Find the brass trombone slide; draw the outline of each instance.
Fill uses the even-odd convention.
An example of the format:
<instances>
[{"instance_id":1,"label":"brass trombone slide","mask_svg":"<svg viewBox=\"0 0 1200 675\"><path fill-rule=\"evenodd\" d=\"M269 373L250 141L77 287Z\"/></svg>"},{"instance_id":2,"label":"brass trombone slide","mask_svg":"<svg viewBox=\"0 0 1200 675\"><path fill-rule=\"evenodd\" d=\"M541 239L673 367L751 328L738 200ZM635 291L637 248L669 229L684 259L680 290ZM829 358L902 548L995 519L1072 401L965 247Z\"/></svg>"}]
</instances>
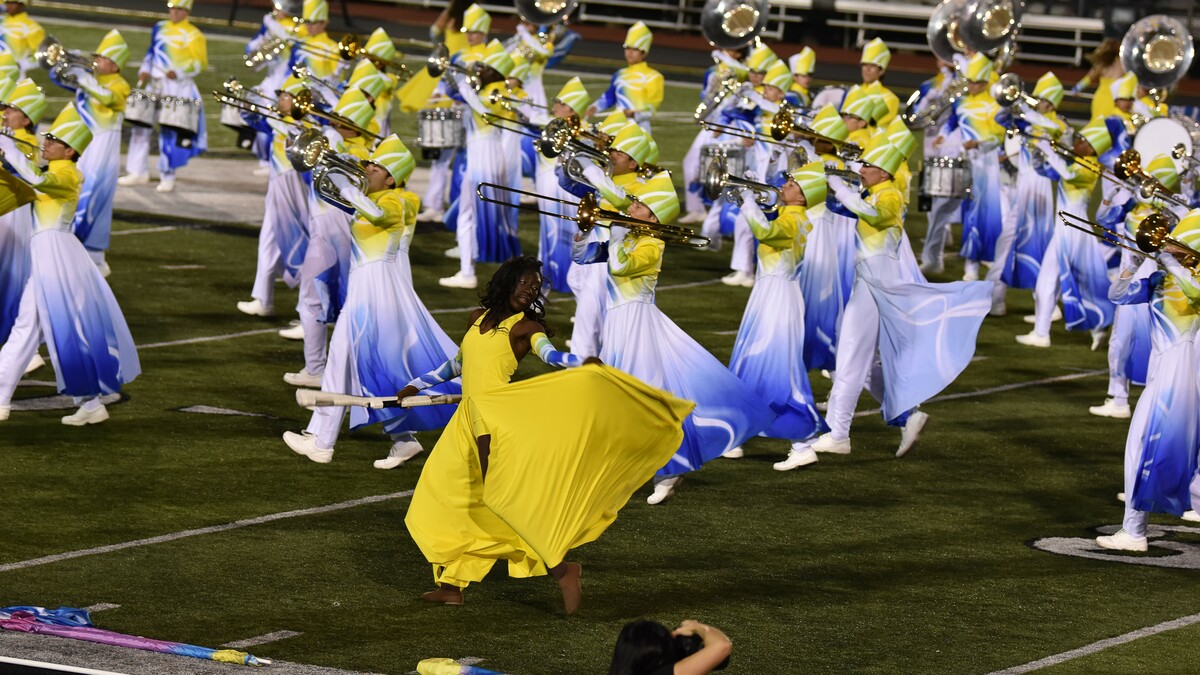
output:
<instances>
[{"instance_id":1,"label":"brass trombone slide","mask_svg":"<svg viewBox=\"0 0 1200 675\"><path fill-rule=\"evenodd\" d=\"M589 194L577 202L548 196L493 183L481 183L477 188L477 195L483 201L577 222L581 232L588 232L595 226L606 227L613 225L623 226L639 235L652 237L666 242L686 245L698 248L708 247L708 238L696 235L691 228L665 224L633 218L620 212L600 208L593 194ZM573 215L545 210L533 205L524 205L485 194L485 187L494 192L533 197L544 201L574 206L577 210Z\"/></svg>"},{"instance_id":2,"label":"brass trombone slide","mask_svg":"<svg viewBox=\"0 0 1200 675\"><path fill-rule=\"evenodd\" d=\"M261 105L249 100L224 92L215 90L211 93L217 102L243 111L252 113L290 125L303 126L300 120L304 115L300 113L295 117L290 119L281 111L274 107Z\"/></svg>"},{"instance_id":3,"label":"brass trombone slide","mask_svg":"<svg viewBox=\"0 0 1200 675\"><path fill-rule=\"evenodd\" d=\"M332 112L325 112L318 109L313 100L311 91L307 89L296 95L293 105L293 109L298 111L301 117L314 117L325 120L333 124L350 129L365 137L372 139L377 142L384 138L380 135L373 133L342 115Z\"/></svg>"},{"instance_id":4,"label":"brass trombone slide","mask_svg":"<svg viewBox=\"0 0 1200 675\"><path fill-rule=\"evenodd\" d=\"M1102 165L1097 158L1094 166L1090 163L1084 161L1085 158L1075 153L1072 149L1068 148L1050 137L1042 134L1032 134L1017 127L1009 127L1006 133L1010 136L1020 134L1031 140L1045 140L1050 144L1055 153L1067 160L1072 162L1084 169L1096 174L1101 178L1128 187L1130 184Z\"/></svg>"},{"instance_id":5,"label":"brass trombone slide","mask_svg":"<svg viewBox=\"0 0 1200 675\"><path fill-rule=\"evenodd\" d=\"M1173 191L1168 188L1152 175L1145 172L1140 165L1140 153L1132 147L1121 153L1114 164L1114 172L1121 179L1135 183L1138 187L1141 198L1147 201L1157 200L1174 204L1190 211L1191 206L1188 202L1175 196Z\"/></svg>"},{"instance_id":6,"label":"brass trombone slide","mask_svg":"<svg viewBox=\"0 0 1200 675\"><path fill-rule=\"evenodd\" d=\"M352 61L359 58L364 58L370 61L382 72L392 71L397 75L400 82L408 81L412 74L404 62L384 59L368 52L355 34L345 34L338 42L339 55L343 60Z\"/></svg>"},{"instance_id":7,"label":"brass trombone slide","mask_svg":"<svg viewBox=\"0 0 1200 675\"><path fill-rule=\"evenodd\" d=\"M1195 271L1200 268L1200 252L1169 235L1174 222L1171 216L1160 212L1150 214L1139 223L1135 238L1110 231L1097 223L1064 211L1060 210L1058 214L1064 225L1077 229L1116 246L1140 255L1156 257L1166 244L1175 249L1174 255L1181 265Z\"/></svg>"},{"instance_id":8,"label":"brass trombone slide","mask_svg":"<svg viewBox=\"0 0 1200 675\"><path fill-rule=\"evenodd\" d=\"M824 141L833 146L837 155L845 161L855 161L861 157L862 149L855 143L840 141L818 133L801 124L797 120L801 112L796 108L785 103L781 105L772 122L770 130L771 137L776 141L782 141L790 135L795 135L813 141Z\"/></svg>"}]
</instances>

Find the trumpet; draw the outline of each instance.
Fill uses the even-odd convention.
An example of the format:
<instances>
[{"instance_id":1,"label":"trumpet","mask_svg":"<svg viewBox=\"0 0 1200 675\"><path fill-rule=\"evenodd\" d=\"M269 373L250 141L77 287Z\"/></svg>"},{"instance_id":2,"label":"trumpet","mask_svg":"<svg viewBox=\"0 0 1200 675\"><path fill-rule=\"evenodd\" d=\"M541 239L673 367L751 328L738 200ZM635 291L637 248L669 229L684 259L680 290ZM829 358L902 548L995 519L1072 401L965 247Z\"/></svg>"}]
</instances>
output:
<instances>
[{"instance_id":1,"label":"trumpet","mask_svg":"<svg viewBox=\"0 0 1200 675\"><path fill-rule=\"evenodd\" d=\"M1180 142L1173 147L1170 152L1171 157L1176 160L1181 160L1193 165L1200 165L1200 161L1191 155L1187 147L1184 143Z\"/></svg>"},{"instance_id":2,"label":"trumpet","mask_svg":"<svg viewBox=\"0 0 1200 675\"><path fill-rule=\"evenodd\" d=\"M303 172L311 170L314 189L323 199L353 213L356 207L341 196L340 190L332 178L336 175L344 176L355 188L365 192L368 185L364 169L359 161L349 159L332 151L329 141L318 129L304 129L289 145L286 152L289 160L297 171Z\"/></svg>"},{"instance_id":3,"label":"trumpet","mask_svg":"<svg viewBox=\"0 0 1200 675\"><path fill-rule=\"evenodd\" d=\"M1175 196L1173 192L1161 183L1158 179L1142 170L1140 163L1140 154L1137 150L1130 148L1120 153L1114 164L1114 172L1118 178L1135 183L1138 187L1139 195L1143 200L1149 202L1153 201L1168 202L1186 209L1192 208L1189 203Z\"/></svg>"},{"instance_id":4,"label":"trumpet","mask_svg":"<svg viewBox=\"0 0 1200 675\"><path fill-rule=\"evenodd\" d=\"M311 90L305 89L294 97L293 109L301 114L297 117L314 117L325 120L336 126L340 126L355 131L360 135L371 139L377 142L383 138L338 113L321 111L315 105Z\"/></svg>"},{"instance_id":5,"label":"trumpet","mask_svg":"<svg viewBox=\"0 0 1200 675\"><path fill-rule=\"evenodd\" d=\"M536 206L516 204L516 208L576 222L581 232L587 232L596 227L622 226L639 235L652 237L668 243L682 244L698 248L708 247L708 238L695 235L694 230L683 226L665 224L633 218L620 212L600 208L594 195L590 194L577 202L555 198L494 183L481 183L477 188L477 195L483 201L504 206L515 206L509 199L492 197L485 194L484 187L503 195L518 195L534 197L542 201L574 206L577 212L573 215L544 210Z\"/></svg>"},{"instance_id":6,"label":"trumpet","mask_svg":"<svg viewBox=\"0 0 1200 675\"><path fill-rule=\"evenodd\" d=\"M90 73L95 71L94 59L90 56L68 50L52 35L48 35L40 44L35 54L35 59L42 68L53 73L54 77L67 86L76 87L79 83L76 75L69 72L71 68L79 68Z\"/></svg>"},{"instance_id":7,"label":"trumpet","mask_svg":"<svg viewBox=\"0 0 1200 675\"><path fill-rule=\"evenodd\" d=\"M364 58L370 61L382 72L394 72L401 82L408 80L411 74L406 64L398 60L387 60L370 53L362 45L358 37L352 34L346 34L338 41L339 56L344 60L352 61L360 58Z\"/></svg>"},{"instance_id":8,"label":"trumpet","mask_svg":"<svg viewBox=\"0 0 1200 675\"><path fill-rule=\"evenodd\" d=\"M338 86L314 75L311 69L301 64L297 63L292 68L293 75L299 79L308 82L318 85L337 96L341 96L341 88Z\"/></svg>"},{"instance_id":9,"label":"trumpet","mask_svg":"<svg viewBox=\"0 0 1200 675\"><path fill-rule=\"evenodd\" d=\"M463 67L451 61L448 49L444 44L438 44L427 58L426 63L426 69L430 76L437 78L447 71L457 72L465 77L471 87L477 90L481 88L477 74L477 67L474 63L469 67Z\"/></svg>"},{"instance_id":10,"label":"trumpet","mask_svg":"<svg viewBox=\"0 0 1200 675\"><path fill-rule=\"evenodd\" d=\"M701 182L705 193L709 199L716 200L723 197L728 201L736 201L736 197L731 194L730 189L748 189L753 193L756 202L765 212L772 212L777 210L782 200L782 192L773 186L730 174L728 171L727 160L725 156L718 155L713 162L707 166L701 178Z\"/></svg>"},{"instance_id":11,"label":"trumpet","mask_svg":"<svg viewBox=\"0 0 1200 675\"><path fill-rule=\"evenodd\" d=\"M827 177L836 177L840 178L847 183L850 188L854 190L861 190L862 176L854 171L825 167L825 173Z\"/></svg>"}]
</instances>

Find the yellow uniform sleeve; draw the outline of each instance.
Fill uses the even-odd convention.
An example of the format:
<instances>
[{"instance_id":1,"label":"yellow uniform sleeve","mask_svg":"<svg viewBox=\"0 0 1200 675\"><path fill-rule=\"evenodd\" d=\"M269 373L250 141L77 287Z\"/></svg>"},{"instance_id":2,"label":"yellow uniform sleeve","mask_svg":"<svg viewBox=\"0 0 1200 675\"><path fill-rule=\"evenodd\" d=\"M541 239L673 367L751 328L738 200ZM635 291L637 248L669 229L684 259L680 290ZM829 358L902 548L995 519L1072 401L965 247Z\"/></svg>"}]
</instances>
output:
<instances>
[{"instance_id":1,"label":"yellow uniform sleeve","mask_svg":"<svg viewBox=\"0 0 1200 675\"><path fill-rule=\"evenodd\" d=\"M646 236L638 236L629 234L625 241L613 247L616 255L610 255L609 264L610 271L614 276L635 277L656 274L659 270L665 243L660 240ZM636 237L633 246L627 249L628 237Z\"/></svg>"},{"instance_id":2,"label":"yellow uniform sleeve","mask_svg":"<svg viewBox=\"0 0 1200 675\"><path fill-rule=\"evenodd\" d=\"M43 173L41 182L34 186L35 190L55 200L70 200L77 199L81 186L80 174L69 162L65 165L58 162L52 162L50 167Z\"/></svg>"}]
</instances>

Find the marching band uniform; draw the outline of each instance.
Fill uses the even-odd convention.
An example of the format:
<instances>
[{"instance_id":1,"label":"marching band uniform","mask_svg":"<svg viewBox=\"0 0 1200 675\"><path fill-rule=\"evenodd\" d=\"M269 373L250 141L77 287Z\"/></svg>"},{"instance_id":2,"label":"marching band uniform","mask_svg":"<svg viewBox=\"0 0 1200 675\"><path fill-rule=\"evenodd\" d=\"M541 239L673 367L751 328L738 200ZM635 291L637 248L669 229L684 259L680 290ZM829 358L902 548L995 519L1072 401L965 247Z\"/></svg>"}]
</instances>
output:
<instances>
[{"instance_id":1,"label":"marching band uniform","mask_svg":"<svg viewBox=\"0 0 1200 675\"><path fill-rule=\"evenodd\" d=\"M788 58L788 65L793 77L793 82L788 93L795 96L798 106L802 108L812 108L813 98L810 87L812 73L815 67L815 53L812 48L806 46L799 52Z\"/></svg>"},{"instance_id":2,"label":"marching band uniform","mask_svg":"<svg viewBox=\"0 0 1200 675\"><path fill-rule=\"evenodd\" d=\"M110 242L113 203L120 166L120 142L124 108L131 88L118 72L94 76L87 72L77 74L76 108L93 134L93 138L76 166L85 178L73 222L74 231L105 276L108 270L105 254ZM129 57L128 46L119 32L114 30L108 33L98 47L95 54L108 59L119 69L124 67Z\"/></svg>"},{"instance_id":3,"label":"marching band uniform","mask_svg":"<svg viewBox=\"0 0 1200 675\"><path fill-rule=\"evenodd\" d=\"M701 126L682 161L682 168L685 185L685 214L677 221L682 224L692 224L704 222L708 212L700 179L701 152L705 146L715 142L717 134ZM700 99L702 103L712 97L731 79L744 82L747 76L746 66L725 51L715 50L711 53L716 65L707 69L700 94ZM710 119L736 100L736 95L726 95L713 107L704 111L698 122ZM720 238L716 237L712 240L719 244Z\"/></svg>"},{"instance_id":4,"label":"marching band uniform","mask_svg":"<svg viewBox=\"0 0 1200 675\"><path fill-rule=\"evenodd\" d=\"M397 97L396 94L399 86L397 76L385 70L379 72L385 81L385 86L375 100L376 120L379 126L380 134L385 136L391 134L390 119L392 110ZM384 62L392 62L396 60L397 50L390 37L383 28L377 28L371 35L364 46L366 53Z\"/></svg>"},{"instance_id":5,"label":"marching band uniform","mask_svg":"<svg viewBox=\"0 0 1200 675\"><path fill-rule=\"evenodd\" d=\"M530 32L531 25L523 21L517 24L516 33L505 45L516 61L517 55L528 62L529 70L526 76L520 78L530 101L539 106L546 106L547 100L542 78L548 60L553 53L554 47L553 43L548 40L544 44L537 34Z\"/></svg>"},{"instance_id":6,"label":"marching band uniform","mask_svg":"<svg viewBox=\"0 0 1200 675\"><path fill-rule=\"evenodd\" d=\"M177 129L160 125L158 167L160 174L159 192L170 192L174 190L176 170L187 164L189 159L206 151L207 147L206 121L203 109L203 100L193 79L208 68L206 38L187 19L193 0L169 0L168 8L182 17L178 22L170 19L156 24L152 32L150 45L138 74L139 87L149 80L148 89L158 95L200 101L199 126L193 138L187 138ZM131 131L126 161L126 175L117 182L124 187L148 183L147 159L149 154L152 129L147 127L134 127Z\"/></svg>"},{"instance_id":7,"label":"marching band uniform","mask_svg":"<svg viewBox=\"0 0 1200 675\"><path fill-rule=\"evenodd\" d=\"M274 313L274 289L276 277L282 277L289 287L296 287L300 282L300 268L306 256L309 239L310 205L310 176L303 175L295 169L287 156L287 145L292 139L295 127L290 116L281 121L250 113L244 113L243 117L255 128L268 134L270 141L270 175L265 199L264 218L259 234L256 272L250 302L238 302L238 309L246 314L266 316ZM287 95L293 98L305 89L303 81L291 75L276 92L277 97ZM299 337L303 339L303 328Z\"/></svg>"},{"instance_id":8,"label":"marching band uniform","mask_svg":"<svg viewBox=\"0 0 1200 675\"><path fill-rule=\"evenodd\" d=\"M47 342L57 378L58 390L84 404L75 414L64 417L61 422L75 427L107 421L108 414L98 397L117 392L141 372L133 339L110 288L70 228L83 177L70 158L52 159L44 172L35 167L21 153L5 152L17 175L38 191L34 205L34 233L30 241L31 273L23 291L18 318L0 353L0 419L8 418L11 398L21 375L43 339ZM78 157L91 141L91 133L72 105L68 103L46 135L72 149Z\"/></svg>"},{"instance_id":9,"label":"marching band uniform","mask_svg":"<svg viewBox=\"0 0 1200 675\"><path fill-rule=\"evenodd\" d=\"M1017 169L1016 184L1011 206L1015 213L1015 231L1011 265L1006 270L1002 281L1013 288L1035 288L1039 271L1055 226L1053 181L1035 170L1033 152L1022 142L1019 155L1008 159L1015 162ZM1037 82L1032 95L1051 107L1044 113L1033 110L1021 102L1023 113L1013 121L1028 133L1035 135L1045 135L1058 143L1068 126L1055 111L1063 98L1063 85L1053 73L1046 73Z\"/></svg>"},{"instance_id":10,"label":"marching band uniform","mask_svg":"<svg viewBox=\"0 0 1200 675\"><path fill-rule=\"evenodd\" d=\"M1149 512L1165 512L1180 516L1200 505L1200 480L1196 479L1197 449L1200 445L1200 417L1191 413L1200 408L1200 385L1197 372L1196 337L1200 329L1200 285L1192 271L1182 266L1165 247L1157 259L1164 269L1143 280L1134 278L1142 262L1139 255L1129 256L1109 296L1122 305L1145 303L1151 307L1153 350L1146 389L1140 397L1130 424L1125 453L1124 472L1126 503L1122 529L1113 535L1097 537L1097 544L1106 549L1147 551L1147 524ZM1171 236L1194 249L1200 247L1200 212L1192 211L1172 229Z\"/></svg>"},{"instance_id":11,"label":"marching band uniform","mask_svg":"<svg viewBox=\"0 0 1200 675\"><path fill-rule=\"evenodd\" d=\"M299 272L300 297L297 308L303 330L305 367L301 372L284 374L285 382L297 386L318 386L324 371L326 358L326 324L334 324L348 296L348 280L352 256L350 232L351 214L328 203L317 194L315 188L309 191L309 240ZM361 161L369 161L372 142L366 137L351 130L326 127L324 133L333 151ZM350 88L342 96L333 112L366 129L374 117L374 110L361 90Z\"/></svg>"},{"instance_id":12,"label":"marching band uniform","mask_svg":"<svg viewBox=\"0 0 1200 675\"><path fill-rule=\"evenodd\" d=\"M27 13L26 8L30 3L26 0L13 0L11 4L20 5L17 12L5 14L0 29L4 43L17 61L21 78L26 76L27 71L39 67L35 55L46 35L42 26Z\"/></svg>"},{"instance_id":13,"label":"marching band uniform","mask_svg":"<svg viewBox=\"0 0 1200 675\"><path fill-rule=\"evenodd\" d=\"M880 69L877 75L872 69L870 78L866 68L863 69L864 85L879 84L879 93L887 110L877 116L876 123L882 126L889 124L897 115L899 111L899 97L880 82L890 63L891 53L886 44L880 38L875 38L864 45L860 62L863 66L876 66Z\"/></svg>"},{"instance_id":14,"label":"marching band uniform","mask_svg":"<svg viewBox=\"0 0 1200 675\"><path fill-rule=\"evenodd\" d=\"M430 170L427 187L422 199L425 208L418 217L418 222L438 222L445 219L448 227L453 230L456 223L449 217L450 213L457 212L457 199L461 188L462 172L460 165L465 165L466 150L461 149L441 149ZM491 16L481 7L473 3L464 13L464 24L459 32L466 36L467 44L464 49L452 52L451 61L460 67L469 67L476 62L482 60L487 50L487 35L490 29ZM434 99L457 106L458 102L449 98L447 76L443 75L434 93ZM453 256L448 252L448 257L458 257L457 252ZM447 34L447 47L451 43ZM450 182L449 196L446 190Z\"/></svg>"},{"instance_id":15,"label":"marching band uniform","mask_svg":"<svg viewBox=\"0 0 1200 675\"><path fill-rule=\"evenodd\" d=\"M945 245L950 238L952 225L961 221L963 199L959 197L949 197L933 196L927 218L928 226L925 237L921 257L922 272L938 274L944 270L943 254ZM924 155L927 159L937 157L963 157L962 132L956 128L950 129L948 123L952 108L948 107L924 133ZM943 94L953 81L953 69L939 62L939 73L920 87L921 95L915 112L923 112L931 101Z\"/></svg>"},{"instance_id":16,"label":"marching band uniform","mask_svg":"<svg viewBox=\"0 0 1200 675\"><path fill-rule=\"evenodd\" d=\"M257 33L247 44L245 51L247 56L255 53L270 41L281 39L289 40L298 38L298 24L286 16L279 2L275 2L272 10L265 15ZM263 93L269 94L280 89L291 74L289 59L272 58L259 64L257 69L265 71L263 79L256 89Z\"/></svg>"},{"instance_id":17,"label":"marching band uniform","mask_svg":"<svg viewBox=\"0 0 1200 675\"><path fill-rule=\"evenodd\" d=\"M1113 99L1113 108L1103 119L1112 138L1112 147L1106 152L1099 155L1099 163L1111 171L1118 156L1132 145L1132 139L1136 129L1133 124L1131 114L1138 85L1136 75L1127 73L1111 83L1110 89ZM1131 190L1110 180L1100 180L1102 200L1097 210L1096 220L1109 229L1116 230L1128 212L1135 204ZM1105 251L1110 267L1116 266L1117 252L1116 247L1105 244Z\"/></svg>"},{"instance_id":18,"label":"marching band uniform","mask_svg":"<svg viewBox=\"0 0 1200 675\"><path fill-rule=\"evenodd\" d=\"M353 243L353 261L346 302L336 322L321 385L322 391L366 396L393 395L415 376L442 365L456 350L454 344L436 323L413 289L408 251L415 229L418 197L403 187L415 167L415 159L397 136L391 135L373 152L369 161L392 176L396 186L363 194L342 175L332 176L342 198L356 207L355 219L349 230ZM395 441L390 468L422 451L412 432L444 427L453 411L444 405L410 409L394 408L379 410L356 407L351 410L351 429L380 421ZM297 452L319 462L330 462L346 411L344 407L318 407L303 435L286 432L283 439ZM443 385L443 393L459 393L456 385Z\"/></svg>"},{"instance_id":19,"label":"marching band uniform","mask_svg":"<svg viewBox=\"0 0 1200 675\"><path fill-rule=\"evenodd\" d=\"M0 216L0 345L6 340L17 318L23 290L28 280L30 271L29 239L32 233L32 206L25 205ZM9 52L0 52L0 65L4 66L0 74L0 107L14 107L29 117L33 129L44 113L46 106L45 96L32 80L16 81L17 69L15 60ZM26 144L19 146L10 143L1 135L0 142L6 151L21 152L34 164L39 163L37 137L26 128L9 129L15 138ZM40 356L34 359L40 363Z\"/></svg>"},{"instance_id":20,"label":"marching band uniform","mask_svg":"<svg viewBox=\"0 0 1200 675\"><path fill-rule=\"evenodd\" d=\"M653 36L649 28L639 21L628 29L623 46L627 53L641 51L640 59L618 70L612 77L609 88L591 105L588 116L615 108L626 111L627 115L647 132L651 133L650 121L663 99L664 81L661 73L649 66L644 60L651 48Z\"/></svg>"},{"instance_id":21,"label":"marching band uniform","mask_svg":"<svg viewBox=\"0 0 1200 675\"><path fill-rule=\"evenodd\" d=\"M336 106L342 92L331 87L341 88L342 82L347 64L341 57L338 43L329 37L325 29L328 22L328 0L304 0L303 17L306 22L307 34L299 44L293 47L289 64L289 70L296 65L302 65L310 71L312 77L331 86L316 85L312 89L314 95L319 95L329 107Z\"/></svg>"},{"instance_id":22,"label":"marching band uniform","mask_svg":"<svg viewBox=\"0 0 1200 675\"><path fill-rule=\"evenodd\" d=\"M817 435L829 429L816 410L803 356L805 313L803 293L794 279L799 262L804 257L806 238L811 227L806 204L824 205L826 189L824 164L818 159L788 174L788 181L795 181L804 199L805 205L780 204L774 219L765 216L750 190L742 190L741 210L759 243L757 281L750 295L730 359L729 370L754 389L760 400L779 416L759 435L791 440L788 459L775 467L784 470L816 462L816 453L809 447Z\"/></svg>"},{"instance_id":23,"label":"marching band uniform","mask_svg":"<svg viewBox=\"0 0 1200 675\"><path fill-rule=\"evenodd\" d=\"M1117 303L1115 310L1112 329L1108 345L1109 385L1107 397L1103 405L1090 407L1089 411L1092 415L1125 419L1131 416L1128 402L1130 381L1145 383L1150 352L1152 318L1148 305L1141 303L1131 305ZM1135 241L1139 224L1149 215L1159 210L1172 211L1177 219L1186 216L1186 209L1168 202L1159 204L1159 200L1142 198L1140 194L1134 194L1138 203L1126 216L1121 234L1130 242ZM1179 173L1173 159L1165 154L1151 159L1143 169L1169 190L1177 191L1179 184ZM1158 270L1157 262L1151 259L1145 261L1131 278L1143 281ZM1126 249L1121 249L1121 269L1132 268L1131 258L1141 257ZM1125 282L1115 279L1113 289Z\"/></svg>"},{"instance_id":24,"label":"marching band uniform","mask_svg":"<svg viewBox=\"0 0 1200 675\"><path fill-rule=\"evenodd\" d=\"M539 200L539 208L544 212L539 215L540 222L538 259L542 261L544 273L551 289L571 294L570 274L573 237L578 230L575 221L550 215L559 211L559 203L546 200ZM535 183L538 194L558 199L571 199L573 195L560 187L555 169L557 158L548 158L538 153ZM554 99L554 103L564 105L576 116L582 116L591 100L579 77L574 77L565 84ZM584 356L594 356L598 351L598 347L596 352Z\"/></svg>"},{"instance_id":25,"label":"marching band uniform","mask_svg":"<svg viewBox=\"0 0 1200 675\"><path fill-rule=\"evenodd\" d=\"M991 284L985 282L923 283L915 275L915 266L905 264L898 254L902 239L901 216L902 197L891 178L904 160L901 152L881 136L864 153L862 163L883 172L883 180L867 187L866 198L854 193L840 178L833 177L828 181L841 204L859 216L856 226L858 250L855 285L847 305L838 340L835 375L826 415L831 431L821 436L812 448L817 452L850 453L849 429L855 405L865 385L882 402L884 417L890 424L904 427L897 456L903 456L915 443L928 417L914 408L952 382L967 365L973 354L976 335L990 304ZM863 168L863 178L876 175Z\"/></svg>"},{"instance_id":26,"label":"marching band uniform","mask_svg":"<svg viewBox=\"0 0 1200 675\"><path fill-rule=\"evenodd\" d=\"M474 112L467 126L466 165L462 182L456 228L456 237L461 268L455 275L438 280L441 286L470 289L476 289L475 262L500 262L520 254L520 243L517 237L517 217L515 205L507 206L484 202L475 196L478 185L485 182L518 187L520 179L520 158L507 151L503 131L491 123L490 118L501 118L513 123L513 115L501 100L493 105L486 100L493 91L505 92L505 80L514 66L512 59L498 40L492 40L481 63L499 74L500 79L485 85L477 92L467 85L460 73L448 72L442 76L454 83L458 95Z\"/></svg>"},{"instance_id":27,"label":"marching band uniform","mask_svg":"<svg viewBox=\"0 0 1200 675\"><path fill-rule=\"evenodd\" d=\"M697 404L692 416L684 421L684 439L671 461L658 471L654 492L647 501L656 505L671 495L682 474L699 469L702 464L741 445L746 440L766 428L777 414L762 404L760 397L655 306L654 291L662 263L663 241L630 232L614 233L608 248L609 298L600 358L604 363ZM663 224L670 224L678 214L679 204L669 173L664 172L634 187L633 195Z\"/></svg>"},{"instance_id":28,"label":"marching band uniform","mask_svg":"<svg viewBox=\"0 0 1200 675\"><path fill-rule=\"evenodd\" d=\"M1102 242L1090 235L1070 227L1056 227L1053 233L1040 269L1035 290L1035 327L1029 334L1016 336L1017 342L1030 346L1046 348L1050 346L1049 332L1056 296L1060 295L1067 328L1073 330L1092 330L1094 348L1098 347L1097 337L1111 324L1114 307L1108 296L1109 283ZM1046 159L1040 172L1057 182L1057 209L1087 219L1089 202L1098 180L1098 163L1095 157L1082 157L1070 165L1052 149L1044 139L1035 143ZM1112 139L1103 120L1094 120L1076 134L1077 144L1084 143L1096 154L1102 154L1111 147Z\"/></svg>"}]
</instances>

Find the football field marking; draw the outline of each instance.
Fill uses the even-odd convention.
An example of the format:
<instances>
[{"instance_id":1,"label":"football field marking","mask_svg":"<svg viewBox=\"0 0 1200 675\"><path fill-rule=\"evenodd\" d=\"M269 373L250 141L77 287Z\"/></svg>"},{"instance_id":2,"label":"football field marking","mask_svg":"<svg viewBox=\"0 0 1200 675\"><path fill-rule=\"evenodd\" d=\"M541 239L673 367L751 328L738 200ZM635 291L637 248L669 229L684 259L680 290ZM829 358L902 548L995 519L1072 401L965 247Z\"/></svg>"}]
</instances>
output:
<instances>
[{"instance_id":1,"label":"football field marking","mask_svg":"<svg viewBox=\"0 0 1200 675\"><path fill-rule=\"evenodd\" d=\"M977 390L933 397L923 403L930 403L961 399L970 398L1035 386L1085 378L1108 373L1108 369L1095 369L1076 373L1029 381L1013 383ZM881 409L875 408L856 412L853 417L863 417L880 413Z\"/></svg>"},{"instance_id":2,"label":"football field marking","mask_svg":"<svg viewBox=\"0 0 1200 675\"><path fill-rule=\"evenodd\" d=\"M220 647L236 649L243 649L269 643L302 635L301 632L281 630L254 637L222 644Z\"/></svg>"},{"instance_id":3,"label":"football field marking","mask_svg":"<svg viewBox=\"0 0 1200 675\"><path fill-rule=\"evenodd\" d=\"M149 233L157 233L173 231L179 228L172 226L159 226L157 227L142 228L119 230L114 230L111 232L111 236L119 236Z\"/></svg>"},{"instance_id":4,"label":"football field marking","mask_svg":"<svg viewBox=\"0 0 1200 675\"><path fill-rule=\"evenodd\" d=\"M120 608L122 605L110 603L98 603L93 605L83 608L90 613L100 612Z\"/></svg>"},{"instance_id":5,"label":"football field marking","mask_svg":"<svg viewBox=\"0 0 1200 675\"><path fill-rule=\"evenodd\" d=\"M186 530L163 535L120 543L66 552L12 563L0 564L0 573L18 570L51 563L93 555L113 552L126 549L165 543L191 537L228 531L287 519L327 513L412 496L413 490L408 490L400 492L370 496L323 506L280 512L218 525Z\"/></svg>"},{"instance_id":6,"label":"football field marking","mask_svg":"<svg viewBox=\"0 0 1200 675\"><path fill-rule=\"evenodd\" d=\"M1181 628L1200 623L1200 612L1120 635L1109 639L1101 640L1077 649L1064 652L1018 666L994 672L988 675L1016 675L1029 672L1093 654L1112 647L1128 643L1141 638Z\"/></svg>"}]
</instances>

